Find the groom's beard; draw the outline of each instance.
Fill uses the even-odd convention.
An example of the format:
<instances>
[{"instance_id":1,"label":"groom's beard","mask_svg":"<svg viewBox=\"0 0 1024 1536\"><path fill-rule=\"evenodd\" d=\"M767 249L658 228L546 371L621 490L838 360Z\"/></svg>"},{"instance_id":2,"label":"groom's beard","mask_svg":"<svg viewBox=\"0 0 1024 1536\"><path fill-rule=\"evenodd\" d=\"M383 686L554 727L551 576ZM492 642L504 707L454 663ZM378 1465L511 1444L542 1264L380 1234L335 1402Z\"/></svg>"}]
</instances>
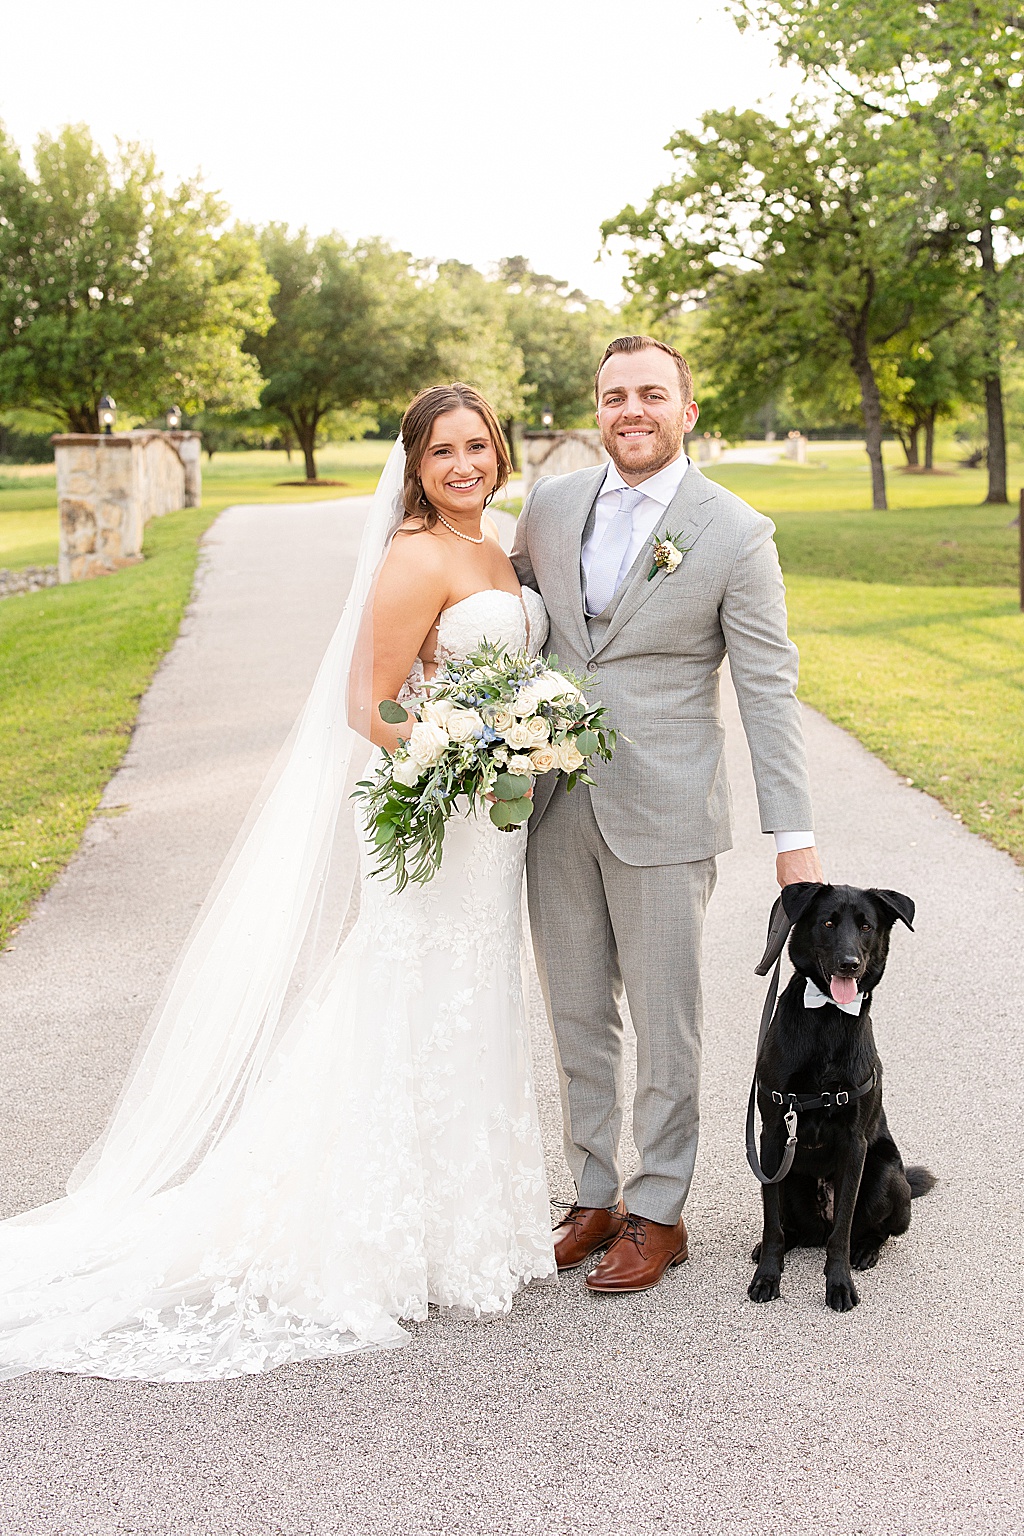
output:
<instances>
[{"instance_id":1,"label":"groom's beard","mask_svg":"<svg viewBox=\"0 0 1024 1536\"><path fill-rule=\"evenodd\" d=\"M650 436L625 442L619 436L621 426L602 433L602 442L616 468L624 475L650 477L678 457L684 438L683 416L671 424L649 420L631 423L631 428L642 427L649 430Z\"/></svg>"}]
</instances>

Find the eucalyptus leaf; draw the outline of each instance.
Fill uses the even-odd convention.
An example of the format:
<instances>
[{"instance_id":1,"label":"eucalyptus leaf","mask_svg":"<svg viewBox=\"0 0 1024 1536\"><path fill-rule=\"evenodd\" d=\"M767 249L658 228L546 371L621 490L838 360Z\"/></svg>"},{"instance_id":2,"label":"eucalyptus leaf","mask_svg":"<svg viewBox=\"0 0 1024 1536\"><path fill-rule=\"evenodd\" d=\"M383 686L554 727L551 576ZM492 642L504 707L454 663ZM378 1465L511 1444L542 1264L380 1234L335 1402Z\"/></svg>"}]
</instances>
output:
<instances>
[{"instance_id":1,"label":"eucalyptus leaf","mask_svg":"<svg viewBox=\"0 0 1024 1536\"><path fill-rule=\"evenodd\" d=\"M408 720L409 716L407 711L396 701L385 699L378 706L379 715L384 722L395 725L401 724Z\"/></svg>"},{"instance_id":2,"label":"eucalyptus leaf","mask_svg":"<svg viewBox=\"0 0 1024 1536\"><path fill-rule=\"evenodd\" d=\"M529 788L530 781L527 775L514 775L503 771L496 780L493 791L498 801L515 801L523 798Z\"/></svg>"},{"instance_id":3,"label":"eucalyptus leaf","mask_svg":"<svg viewBox=\"0 0 1024 1536\"><path fill-rule=\"evenodd\" d=\"M576 744L580 753L585 756L591 755L598 750L600 743L597 733L591 730L585 730L576 737Z\"/></svg>"}]
</instances>

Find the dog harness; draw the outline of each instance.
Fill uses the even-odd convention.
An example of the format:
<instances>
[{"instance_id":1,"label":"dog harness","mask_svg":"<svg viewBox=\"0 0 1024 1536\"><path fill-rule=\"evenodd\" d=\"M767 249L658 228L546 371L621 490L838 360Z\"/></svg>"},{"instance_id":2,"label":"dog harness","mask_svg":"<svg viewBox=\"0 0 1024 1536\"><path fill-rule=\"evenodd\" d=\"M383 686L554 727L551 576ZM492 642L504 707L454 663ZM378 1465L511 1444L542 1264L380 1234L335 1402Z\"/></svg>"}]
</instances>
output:
<instances>
[{"instance_id":1,"label":"dog harness","mask_svg":"<svg viewBox=\"0 0 1024 1536\"><path fill-rule=\"evenodd\" d=\"M783 1116L787 1133L787 1140L780 1166L774 1177L764 1173L758 1156L755 1129L757 1079L756 1065L748 1102L746 1126L746 1153L749 1166L762 1185L773 1185L783 1181L793 1167L798 1145L798 1121L800 1113L846 1107L869 1093L878 1083L878 1068L873 1068L870 1078L856 1088L821 1093L817 1095L799 1095L771 1090L772 1101L779 1106L787 1105ZM793 926L785 912L781 898L777 898L772 911L765 953L754 974L765 975L774 963L774 969L762 1011L755 1059L759 1058L761 1048L773 1020L777 1001L783 950ZM815 986L820 1002L810 1001L807 990L814 985L807 979L804 1000L806 1006L819 1007L831 1003L847 1012L859 1012L865 997L859 993L853 1003L841 1006Z\"/></svg>"}]
</instances>

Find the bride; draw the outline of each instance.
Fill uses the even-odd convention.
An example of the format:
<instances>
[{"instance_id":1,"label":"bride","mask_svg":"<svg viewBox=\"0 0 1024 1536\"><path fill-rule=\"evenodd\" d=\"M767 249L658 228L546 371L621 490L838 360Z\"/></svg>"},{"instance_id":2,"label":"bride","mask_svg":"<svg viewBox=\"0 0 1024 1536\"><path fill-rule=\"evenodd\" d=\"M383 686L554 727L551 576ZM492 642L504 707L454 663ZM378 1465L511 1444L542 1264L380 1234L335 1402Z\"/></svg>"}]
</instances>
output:
<instances>
[{"instance_id":1,"label":"bride","mask_svg":"<svg viewBox=\"0 0 1024 1536\"><path fill-rule=\"evenodd\" d=\"M538 594L520 587L484 507L507 480L511 462L493 410L475 390L455 383L425 390L411 403L371 507L348 602L275 781L193 929L108 1130L71 1179L67 1197L0 1224L0 1377L41 1369L156 1381L207 1381L406 1340L401 1320L422 1320L430 1303L474 1316L507 1312L518 1289L555 1271L523 992L521 908L525 831L501 832L482 813L452 819L440 871L430 883L397 893L371 875L372 851L360 840L360 909L356 925L296 999L296 978L315 937L338 819L371 743L393 749L398 731L379 719L380 699L412 696L445 658L464 658L484 640L537 654L547 635L547 618Z\"/></svg>"}]
</instances>

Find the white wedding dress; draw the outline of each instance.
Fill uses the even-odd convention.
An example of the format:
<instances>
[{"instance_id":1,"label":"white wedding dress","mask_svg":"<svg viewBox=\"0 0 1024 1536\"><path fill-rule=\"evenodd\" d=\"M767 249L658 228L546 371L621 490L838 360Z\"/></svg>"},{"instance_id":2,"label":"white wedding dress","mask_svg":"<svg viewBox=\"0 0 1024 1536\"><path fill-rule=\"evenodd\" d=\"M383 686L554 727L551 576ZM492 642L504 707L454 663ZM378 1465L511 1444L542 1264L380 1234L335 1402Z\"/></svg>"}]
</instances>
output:
<instances>
[{"instance_id":1,"label":"white wedding dress","mask_svg":"<svg viewBox=\"0 0 1024 1536\"><path fill-rule=\"evenodd\" d=\"M261 1070L233 1123L191 1174L173 1187L127 1202L84 1191L0 1225L0 1377L42 1369L168 1382L218 1379L406 1340L401 1320L423 1320L431 1303L476 1317L507 1312L521 1286L555 1272L543 1156L532 1078L523 987L522 891L526 831L500 832L484 813L451 820L437 877L400 894L368 873L373 853L364 849L360 917L315 984ZM538 595L526 589L521 599L502 591L480 591L442 613L438 656L464 658L484 640L537 654L547 635L547 618Z\"/></svg>"}]
</instances>

